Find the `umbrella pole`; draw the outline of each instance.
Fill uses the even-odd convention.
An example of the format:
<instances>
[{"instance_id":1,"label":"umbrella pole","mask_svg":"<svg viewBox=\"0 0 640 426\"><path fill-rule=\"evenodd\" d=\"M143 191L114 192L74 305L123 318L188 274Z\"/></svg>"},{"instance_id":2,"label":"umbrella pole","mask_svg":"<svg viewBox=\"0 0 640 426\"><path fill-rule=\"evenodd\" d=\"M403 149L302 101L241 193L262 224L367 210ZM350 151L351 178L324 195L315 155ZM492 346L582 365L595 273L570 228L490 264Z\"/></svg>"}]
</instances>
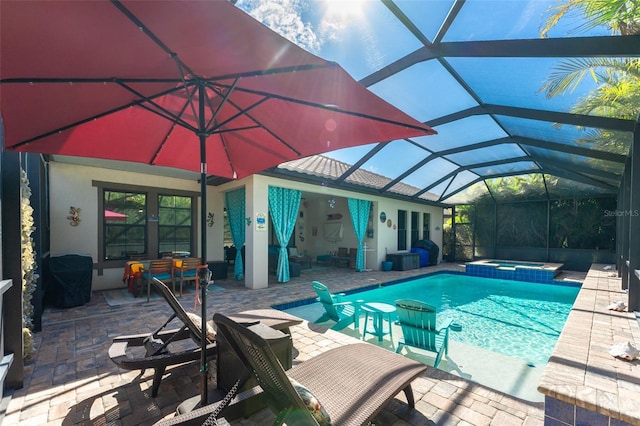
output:
<instances>
[{"instance_id":1,"label":"umbrella pole","mask_svg":"<svg viewBox=\"0 0 640 426\"><path fill-rule=\"evenodd\" d=\"M205 117L205 87L200 83L198 104L199 110L199 130L201 173L200 179L201 193L201 218L200 222L201 234L201 264L206 266L207 258L207 232L206 228L207 206L206 200L207 184L207 164L206 150ZM208 283L203 283L200 287L201 291L201 318L202 322L201 327L202 332L201 345L201 406L208 405L208 367L206 354L207 342L206 336L207 308L206 296Z\"/></svg>"}]
</instances>

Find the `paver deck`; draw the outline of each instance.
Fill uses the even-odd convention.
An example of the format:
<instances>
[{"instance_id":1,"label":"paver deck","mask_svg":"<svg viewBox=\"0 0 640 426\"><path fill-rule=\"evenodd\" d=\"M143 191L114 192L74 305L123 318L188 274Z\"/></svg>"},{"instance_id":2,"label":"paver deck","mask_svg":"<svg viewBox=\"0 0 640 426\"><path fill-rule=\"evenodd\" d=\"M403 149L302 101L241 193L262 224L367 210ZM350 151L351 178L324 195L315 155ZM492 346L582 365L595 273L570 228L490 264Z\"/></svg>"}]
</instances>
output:
<instances>
[{"instance_id":1,"label":"paver deck","mask_svg":"<svg viewBox=\"0 0 640 426\"><path fill-rule=\"evenodd\" d=\"M24 387L14 391L3 421L7 425L148 425L172 415L180 402L199 394L200 373L196 364L168 369L156 398L151 397L152 370L143 373L120 370L108 358L107 351L112 339L117 335L150 332L171 314L170 307L161 299L117 306L108 306L102 293L96 291L87 305L69 309L46 308L43 318L43 331L34 335L37 351L26 364ZM376 418L375 425L542 425L544 416L543 405L518 399L434 368L428 368L427 372L413 383L417 410L408 410L401 394ZM302 275L285 284L270 282L268 288L257 290L245 289L242 283L232 279L216 281L216 285L224 289L209 292L207 309L210 318L215 311L227 314L247 309L265 308L276 304L315 297L310 280L320 280L336 292L446 269L463 270L464 265L443 264L415 270L385 272L375 271L360 273L344 268L316 267L304 270ZM295 362L301 362L333 347L353 342L352 337L306 322L292 328ZM274 415L264 410L250 418L236 423L242 425L269 425ZM192 291L180 299L186 309L193 311L194 295Z\"/></svg>"},{"instance_id":2,"label":"paver deck","mask_svg":"<svg viewBox=\"0 0 640 426\"><path fill-rule=\"evenodd\" d=\"M605 265L593 264L588 274L547 365L538 390L547 396L546 415L549 422L561 421L565 424L597 424L635 425L640 424L640 360L628 361L612 357L609 353L610 348L616 344L628 342L636 348L640 347L640 327L633 312L620 312L607 309L611 304L621 301L628 302L627 294L621 289L621 280L615 272L605 269Z\"/></svg>"}]
</instances>

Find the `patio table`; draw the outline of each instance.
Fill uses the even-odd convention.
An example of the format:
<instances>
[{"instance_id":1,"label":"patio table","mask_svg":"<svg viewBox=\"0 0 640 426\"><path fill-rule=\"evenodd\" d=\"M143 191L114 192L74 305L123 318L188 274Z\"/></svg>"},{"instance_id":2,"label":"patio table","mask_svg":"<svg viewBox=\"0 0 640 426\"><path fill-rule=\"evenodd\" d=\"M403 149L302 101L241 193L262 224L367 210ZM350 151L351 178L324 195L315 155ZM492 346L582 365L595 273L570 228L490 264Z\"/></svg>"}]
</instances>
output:
<instances>
[{"instance_id":1,"label":"patio table","mask_svg":"<svg viewBox=\"0 0 640 426\"><path fill-rule=\"evenodd\" d=\"M360 306L360 309L365 312L365 318L362 337L364 339L366 334L368 333L378 337L378 341L382 343L383 337L388 333L393 346L392 327L392 315L396 310L395 306L390 304L375 302L368 302ZM368 320L370 314L372 318L372 324L370 327ZM388 324L386 328L384 323L385 319Z\"/></svg>"}]
</instances>

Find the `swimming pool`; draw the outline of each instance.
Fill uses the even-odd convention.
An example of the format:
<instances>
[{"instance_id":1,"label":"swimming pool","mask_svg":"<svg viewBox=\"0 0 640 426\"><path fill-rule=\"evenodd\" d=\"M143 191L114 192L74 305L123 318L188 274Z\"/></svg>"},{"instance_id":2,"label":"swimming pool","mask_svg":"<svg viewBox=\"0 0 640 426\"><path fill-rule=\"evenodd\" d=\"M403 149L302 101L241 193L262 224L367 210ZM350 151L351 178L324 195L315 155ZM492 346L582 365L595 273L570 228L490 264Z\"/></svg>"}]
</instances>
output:
<instances>
[{"instance_id":1,"label":"swimming pool","mask_svg":"<svg viewBox=\"0 0 640 426\"><path fill-rule=\"evenodd\" d=\"M493 279L456 274L435 274L429 276L343 296L342 300L364 300L370 302L392 303L398 298L410 298L424 301L437 307L439 321L449 318L462 326L462 331L450 332L450 339L523 360L532 366L546 365L579 290L579 284L565 285L555 285Z\"/></svg>"}]
</instances>

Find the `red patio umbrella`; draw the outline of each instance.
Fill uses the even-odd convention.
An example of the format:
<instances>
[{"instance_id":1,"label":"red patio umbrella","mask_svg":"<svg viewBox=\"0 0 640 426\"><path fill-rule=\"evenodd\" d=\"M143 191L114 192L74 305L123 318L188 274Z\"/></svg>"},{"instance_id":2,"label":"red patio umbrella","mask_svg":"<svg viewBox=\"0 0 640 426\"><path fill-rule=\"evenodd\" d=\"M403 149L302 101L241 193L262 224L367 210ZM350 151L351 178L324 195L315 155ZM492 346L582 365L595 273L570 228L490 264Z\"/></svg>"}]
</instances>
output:
<instances>
[{"instance_id":1,"label":"red patio umbrella","mask_svg":"<svg viewBox=\"0 0 640 426\"><path fill-rule=\"evenodd\" d=\"M206 175L241 178L292 159L352 146L436 133L369 92L336 64L316 57L276 34L227 1L112 1L0 1L0 65L1 111L5 129L5 149L12 150L129 161L199 171L201 175L201 258L206 262ZM206 403L206 364L203 351L202 401ZM203 290L202 317L206 320L206 298Z\"/></svg>"},{"instance_id":2,"label":"red patio umbrella","mask_svg":"<svg viewBox=\"0 0 640 426\"><path fill-rule=\"evenodd\" d=\"M104 214L104 216L106 220L115 221L126 221L128 215L105 209Z\"/></svg>"}]
</instances>

